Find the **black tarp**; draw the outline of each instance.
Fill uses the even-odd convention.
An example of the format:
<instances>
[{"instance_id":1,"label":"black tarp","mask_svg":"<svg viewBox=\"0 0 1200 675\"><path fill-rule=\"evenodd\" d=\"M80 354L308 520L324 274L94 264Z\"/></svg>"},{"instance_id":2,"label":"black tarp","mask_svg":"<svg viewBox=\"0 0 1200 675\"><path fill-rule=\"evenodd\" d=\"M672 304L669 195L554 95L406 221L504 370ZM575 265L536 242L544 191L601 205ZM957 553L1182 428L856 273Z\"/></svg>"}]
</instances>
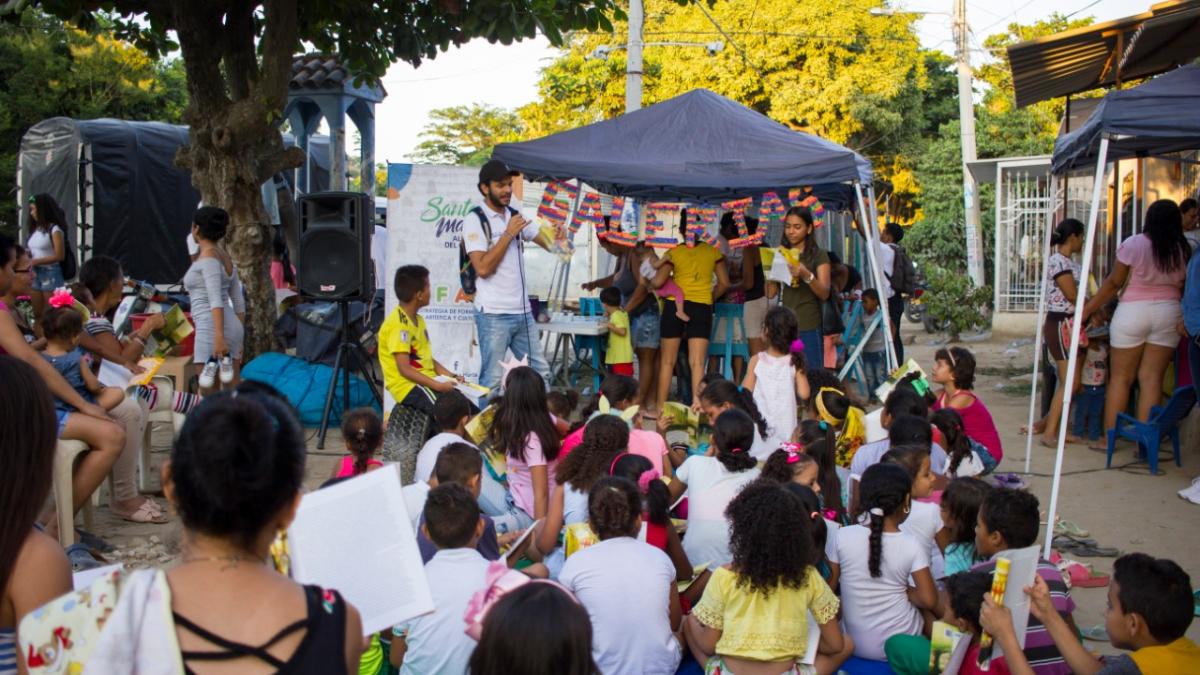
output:
<instances>
[{"instance_id":1,"label":"black tarp","mask_svg":"<svg viewBox=\"0 0 1200 675\"><path fill-rule=\"evenodd\" d=\"M577 178L604 193L654 200L689 200L713 202L734 197L758 196L765 192L812 185L822 201L848 201L844 184L856 180L869 187L872 173L869 162L853 151L825 139L791 129L755 111L708 90L699 89L625 115L531 141L498 145L492 154L533 181ZM837 191L820 189L837 183Z\"/></svg>"},{"instance_id":2,"label":"black tarp","mask_svg":"<svg viewBox=\"0 0 1200 675\"><path fill-rule=\"evenodd\" d=\"M189 265L186 242L192 216L201 198L191 184L190 174L174 165L175 154L187 141L187 126L110 119L80 120L60 117L44 120L30 128L22 138L19 161L20 186L24 195L49 192L65 210L69 228L68 235L83 261L94 255L109 255L119 260L128 276L158 284L178 283ZM314 186L328 185L327 137L319 136L309 142L314 161L313 176ZM82 212L88 219L90 248L80 247L75 232ZM19 220L23 232L28 233L28 210L23 209ZM80 160L90 155L90 166ZM285 143L292 144L290 135L285 135Z\"/></svg>"},{"instance_id":3,"label":"black tarp","mask_svg":"<svg viewBox=\"0 0 1200 675\"><path fill-rule=\"evenodd\" d=\"M1154 156L1200 147L1200 66L1190 65L1179 68L1131 89L1109 92L1082 126L1056 140L1051 169L1056 173L1092 166L1096 163L1101 137L1109 136L1108 161L1131 157Z\"/></svg>"}]
</instances>

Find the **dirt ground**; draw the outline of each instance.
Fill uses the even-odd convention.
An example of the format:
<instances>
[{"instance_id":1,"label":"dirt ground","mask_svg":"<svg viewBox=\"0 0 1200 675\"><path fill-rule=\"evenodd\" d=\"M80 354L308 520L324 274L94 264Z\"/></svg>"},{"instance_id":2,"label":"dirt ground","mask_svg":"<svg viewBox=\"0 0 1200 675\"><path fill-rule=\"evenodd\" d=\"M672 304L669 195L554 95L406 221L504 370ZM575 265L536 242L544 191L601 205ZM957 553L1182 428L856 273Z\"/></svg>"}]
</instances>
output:
<instances>
[{"instance_id":1,"label":"dirt ground","mask_svg":"<svg viewBox=\"0 0 1200 675\"><path fill-rule=\"evenodd\" d=\"M1192 478L1200 475L1200 412L1193 411L1182 446L1183 468L1164 458L1160 463L1161 476L1150 475L1144 464L1132 464L1133 445L1121 444L1114 456L1114 469L1105 470L1105 454L1080 445L1070 445L1064 453L1059 516L1089 530L1101 546L1115 547L1123 552L1143 552L1177 561L1200 586L1200 507L1179 498L1175 492L1188 486ZM1006 453L998 471L1023 472L1027 438L1019 434L1028 417L1032 340L1009 336L986 336L982 339L966 338L962 345L974 351L980 371L975 389L990 409L1002 437ZM103 508L96 511L93 530L118 548L111 557L134 567L168 564L178 557L179 528L176 520L164 525L139 525L120 521ZM316 429L310 429L305 489L314 489L329 476L332 465L340 458L342 445L337 429L331 429L324 450L316 450ZM1055 451L1038 446L1035 438L1031 460L1030 489L1040 498L1043 509L1048 509ZM1081 630L1104 622L1107 588L1072 590L1077 607L1074 619ZM934 351L941 345L939 339L908 323L904 326L907 357L916 359L927 371L932 368ZM169 429L155 429L155 466L165 459L170 439ZM1111 573L1112 558L1083 558L1102 574ZM1089 642L1089 648L1101 653L1117 652L1106 642ZM1187 636L1200 643L1200 622L1194 622Z\"/></svg>"}]
</instances>

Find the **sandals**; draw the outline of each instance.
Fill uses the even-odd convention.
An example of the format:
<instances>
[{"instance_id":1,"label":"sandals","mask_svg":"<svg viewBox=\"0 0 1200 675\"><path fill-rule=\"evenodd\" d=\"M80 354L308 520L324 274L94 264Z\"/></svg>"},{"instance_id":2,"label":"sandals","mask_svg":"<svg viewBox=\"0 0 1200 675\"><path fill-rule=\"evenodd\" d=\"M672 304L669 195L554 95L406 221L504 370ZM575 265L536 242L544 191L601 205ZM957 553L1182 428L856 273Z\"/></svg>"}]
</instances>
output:
<instances>
[{"instance_id":1,"label":"sandals","mask_svg":"<svg viewBox=\"0 0 1200 675\"><path fill-rule=\"evenodd\" d=\"M168 517L160 510L156 506L152 500L146 500L133 512L129 514L122 514L114 513L124 520L130 522L146 524L162 524L168 522Z\"/></svg>"},{"instance_id":2,"label":"sandals","mask_svg":"<svg viewBox=\"0 0 1200 675\"><path fill-rule=\"evenodd\" d=\"M1066 536L1056 536L1052 541L1052 546L1061 550L1083 557L1117 557L1121 552L1115 548L1099 546L1094 539L1077 539Z\"/></svg>"},{"instance_id":3,"label":"sandals","mask_svg":"<svg viewBox=\"0 0 1200 675\"><path fill-rule=\"evenodd\" d=\"M1071 538L1078 539L1085 538L1090 536L1090 532L1071 521L1056 518L1056 522L1054 528L1055 535L1064 535Z\"/></svg>"},{"instance_id":4,"label":"sandals","mask_svg":"<svg viewBox=\"0 0 1200 675\"><path fill-rule=\"evenodd\" d=\"M1027 482L1015 473L993 474L992 478L997 487L1013 489L1024 489L1028 486Z\"/></svg>"}]
</instances>

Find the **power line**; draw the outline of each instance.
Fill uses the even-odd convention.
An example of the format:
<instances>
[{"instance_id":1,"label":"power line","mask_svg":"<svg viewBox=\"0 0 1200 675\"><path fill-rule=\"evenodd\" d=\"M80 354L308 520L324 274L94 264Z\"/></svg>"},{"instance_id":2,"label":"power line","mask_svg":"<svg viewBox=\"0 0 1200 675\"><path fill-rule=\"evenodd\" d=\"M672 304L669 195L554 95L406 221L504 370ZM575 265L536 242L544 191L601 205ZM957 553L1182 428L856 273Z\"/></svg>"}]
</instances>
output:
<instances>
[{"instance_id":1,"label":"power line","mask_svg":"<svg viewBox=\"0 0 1200 675\"><path fill-rule=\"evenodd\" d=\"M1094 1L1075 11L1065 15L1063 18L1068 19L1073 16L1090 8L1100 3L1103 0L1094 0Z\"/></svg>"},{"instance_id":2,"label":"power line","mask_svg":"<svg viewBox=\"0 0 1200 675\"><path fill-rule=\"evenodd\" d=\"M806 39L854 41L864 36L852 35L833 35L770 31L726 31L678 30L660 30L658 31L647 31L643 34L647 36L658 35L687 35L706 36L721 35L725 36L736 35L762 37L788 37ZM914 38L905 38L885 36L869 36L868 39L875 41L881 40L901 42L907 42Z\"/></svg>"},{"instance_id":3,"label":"power line","mask_svg":"<svg viewBox=\"0 0 1200 675\"><path fill-rule=\"evenodd\" d=\"M765 75L758 66L751 61L748 55L742 47L734 40L730 34L725 31L706 8L703 3L696 3L696 5L714 27L735 49L741 56L744 63L758 73L759 77L765 80Z\"/></svg>"}]
</instances>

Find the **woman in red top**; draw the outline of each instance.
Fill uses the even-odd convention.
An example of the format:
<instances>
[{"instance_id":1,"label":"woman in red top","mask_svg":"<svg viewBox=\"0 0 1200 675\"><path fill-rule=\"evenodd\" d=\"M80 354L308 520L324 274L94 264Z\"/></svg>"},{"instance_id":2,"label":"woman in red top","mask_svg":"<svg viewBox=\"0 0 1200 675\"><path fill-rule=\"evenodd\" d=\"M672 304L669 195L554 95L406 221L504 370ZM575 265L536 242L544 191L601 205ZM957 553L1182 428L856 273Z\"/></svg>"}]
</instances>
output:
<instances>
[{"instance_id":1,"label":"woman in red top","mask_svg":"<svg viewBox=\"0 0 1200 675\"><path fill-rule=\"evenodd\" d=\"M933 409L952 408L960 414L966 435L984 446L996 461L1000 462L1003 456L1001 440L990 412L973 391L976 362L970 351L960 347L938 349L935 355L936 362L932 375L933 382L943 385L944 389L939 393Z\"/></svg>"}]
</instances>

